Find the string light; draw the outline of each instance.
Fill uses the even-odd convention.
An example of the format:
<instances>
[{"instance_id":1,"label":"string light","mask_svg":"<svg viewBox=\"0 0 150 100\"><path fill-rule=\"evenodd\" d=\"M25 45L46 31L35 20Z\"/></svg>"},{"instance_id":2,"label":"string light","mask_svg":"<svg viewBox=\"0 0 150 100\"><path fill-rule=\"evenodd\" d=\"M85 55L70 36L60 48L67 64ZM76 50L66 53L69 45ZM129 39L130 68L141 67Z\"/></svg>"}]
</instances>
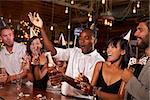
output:
<instances>
[{"instance_id":1,"label":"string light","mask_svg":"<svg viewBox=\"0 0 150 100\"><path fill-rule=\"evenodd\" d=\"M20 37L23 38L23 36Z\"/></svg>"}]
</instances>

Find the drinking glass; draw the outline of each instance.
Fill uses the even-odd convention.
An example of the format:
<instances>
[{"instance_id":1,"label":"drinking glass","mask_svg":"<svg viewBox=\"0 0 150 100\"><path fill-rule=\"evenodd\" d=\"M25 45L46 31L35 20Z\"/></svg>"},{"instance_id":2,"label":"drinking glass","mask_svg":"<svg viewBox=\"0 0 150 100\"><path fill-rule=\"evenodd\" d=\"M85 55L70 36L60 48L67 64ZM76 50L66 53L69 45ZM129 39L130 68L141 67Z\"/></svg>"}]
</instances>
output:
<instances>
[{"instance_id":1,"label":"drinking glass","mask_svg":"<svg viewBox=\"0 0 150 100\"><path fill-rule=\"evenodd\" d=\"M1 90L4 86L4 83L7 79L7 74L5 70L5 68L0 68L0 77L1 81L0 84L0 88Z\"/></svg>"},{"instance_id":2,"label":"drinking glass","mask_svg":"<svg viewBox=\"0 0 150 100\"><path fill-rule=\"evenodd\" d=\"M56 64L54 62L50 52L46 52L45 55L47 56L48 60L48 75L49 77L48 86L47 90L50 91L57 90L57 85L59 84L52 84L52 81L51 81L53 77L57 74L58 70L57 71Z\"/></svg>"},{"instance_id":3,"label":"drinking glass","mask_svg":"<svg viewBox=\"0 0 150 100\"><path fill-rule=\"evenodd\" d=\"M81 59L81 57L78 61L78 71L80 75L84 75L85 67L85 59Z\"/></svg>"},{"instance_id":4,"label":"drinking glass","mask_svg":"<svg viewBox=\"0 0 150 100\"><path fill-rule=\"evenodd\" d=\"M23 96L22 87L22 79L19 74L18 76L17 74L16 85L17 95L17 99L19 99Z\"/></svg>"},{"instance_id":5,"label":"drinking glass","mask_svg":"<svg viewBox=\"0 0 150 100\"><path fill-rule=\"evenodd\" d=\"M49 82L48 86L48 90L52 92L53 91L54 92L55 90L55 94L57 90L58 92L60 90L61 82L61 80L60 82L58 78L58 81L56 83L52 82L52 78L54 78L58 71L56 67L54 65L52 68L52 66L48 68L49 81L48 84Z\"/></svg>"}]
</instances>

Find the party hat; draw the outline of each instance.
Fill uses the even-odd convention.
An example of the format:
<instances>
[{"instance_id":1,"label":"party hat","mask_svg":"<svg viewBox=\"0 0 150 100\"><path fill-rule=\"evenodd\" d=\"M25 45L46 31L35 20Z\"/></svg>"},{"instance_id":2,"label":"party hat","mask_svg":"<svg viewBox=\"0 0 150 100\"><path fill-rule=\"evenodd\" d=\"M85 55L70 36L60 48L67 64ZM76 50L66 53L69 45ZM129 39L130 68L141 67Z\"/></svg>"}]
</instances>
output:
<instances>
[{"instance_id":1,"label":"party hat","mask_svg":"<svg viewBox=\"0 0 150 100\"><path fill-rule=\"evenodd\" d=\"M62 45L65 46L66 46L66 43L63 33L61 33L58 41L60 42L61 40Z\"/></svg>"},{"instance_id":2,"label":"party hat","mask_svg":"<svg viewBox=\"0 0 150 100\"><path fill-rule=\"evenodd\" d=\"M124 39L128 40L128 43L130 41L131 29L130 29L126 35L125 34Z\"/></svg>"},{"instance_id":3,"label":"party hat","mask_svg":"<svg viewBox=\"0 0 150 100\"><path fill-rule=\"evenodd\" d=\"M32 38L34 36L38 36L38 32L37 34L33 29L33 27L30 27L30 38Z\"/></svg>"},{"instance_id":4,"label":"party hat","mask_svg":"<svg viewBox=\"0 0 150 100\"><path fill-rule=\"evenodd\" d=\"M0 17L0 27L5 27L6 25L5 21L4 21L3 17Z\"/></svg>"}]
</instances>

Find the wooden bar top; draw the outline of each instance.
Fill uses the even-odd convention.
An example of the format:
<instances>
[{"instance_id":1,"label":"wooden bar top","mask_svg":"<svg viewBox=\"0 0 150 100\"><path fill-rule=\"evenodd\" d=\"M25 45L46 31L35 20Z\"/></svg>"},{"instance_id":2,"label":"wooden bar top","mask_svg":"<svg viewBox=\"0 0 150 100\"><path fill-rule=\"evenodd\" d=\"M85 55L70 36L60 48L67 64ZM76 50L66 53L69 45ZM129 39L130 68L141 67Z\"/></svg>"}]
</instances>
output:
<instances>
[{"instance_id":1,"label":"wooden bar top","mask_svg":"<svg viewBox=\"0 0 150 100\"><path fill-rule=\"evenodd\" d=\"M84 100L82 99L76 98L64 96L62 94L49 92L35 89L33 90L31 86L29 87L25 85L22 85L22 91L24 95L27 95L20 98L22 99L18 99L21 100ZM17 95L16 84L8 84L3 87L5 88L0 89L0 97L2 97L3 99L0 98L0 100L4 100L2 99L7 100L17 100ZM38 93L39 94L43 96L41 97L46 96L47 99L41 99L37 98Z\"/></svg>"}]
</instances>

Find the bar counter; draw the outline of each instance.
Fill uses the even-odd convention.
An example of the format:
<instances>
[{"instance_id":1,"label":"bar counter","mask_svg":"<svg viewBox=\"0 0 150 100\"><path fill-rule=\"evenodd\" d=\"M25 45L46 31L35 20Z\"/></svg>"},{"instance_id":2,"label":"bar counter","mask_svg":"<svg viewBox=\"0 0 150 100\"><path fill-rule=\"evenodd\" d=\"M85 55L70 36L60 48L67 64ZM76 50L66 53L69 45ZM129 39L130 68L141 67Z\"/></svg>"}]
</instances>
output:
<instances>
[{"instance_id":1,"label":"bar counter","mask_svg":"<svg viewBox=\"0 0 150 100\"><path fill-rule=\"evenodd\" d=\"M33 90L31 86L29 87L25 85L24 86L23 84L21 89L24 95L27 95L22 97L18 100L84 100L82 99L76 98L64 96L62 94L49 92L45 91L41 91L40 89L40 91L36 89L35 91L35 89ZM5 88L0 89L0 100L17 100L17 93L16 84L8 84L3 87ZM39 94L43 96L42 97L44 96L48 99L41 99L37 98L38 93Z\"/></svg>"}]
</instances>

